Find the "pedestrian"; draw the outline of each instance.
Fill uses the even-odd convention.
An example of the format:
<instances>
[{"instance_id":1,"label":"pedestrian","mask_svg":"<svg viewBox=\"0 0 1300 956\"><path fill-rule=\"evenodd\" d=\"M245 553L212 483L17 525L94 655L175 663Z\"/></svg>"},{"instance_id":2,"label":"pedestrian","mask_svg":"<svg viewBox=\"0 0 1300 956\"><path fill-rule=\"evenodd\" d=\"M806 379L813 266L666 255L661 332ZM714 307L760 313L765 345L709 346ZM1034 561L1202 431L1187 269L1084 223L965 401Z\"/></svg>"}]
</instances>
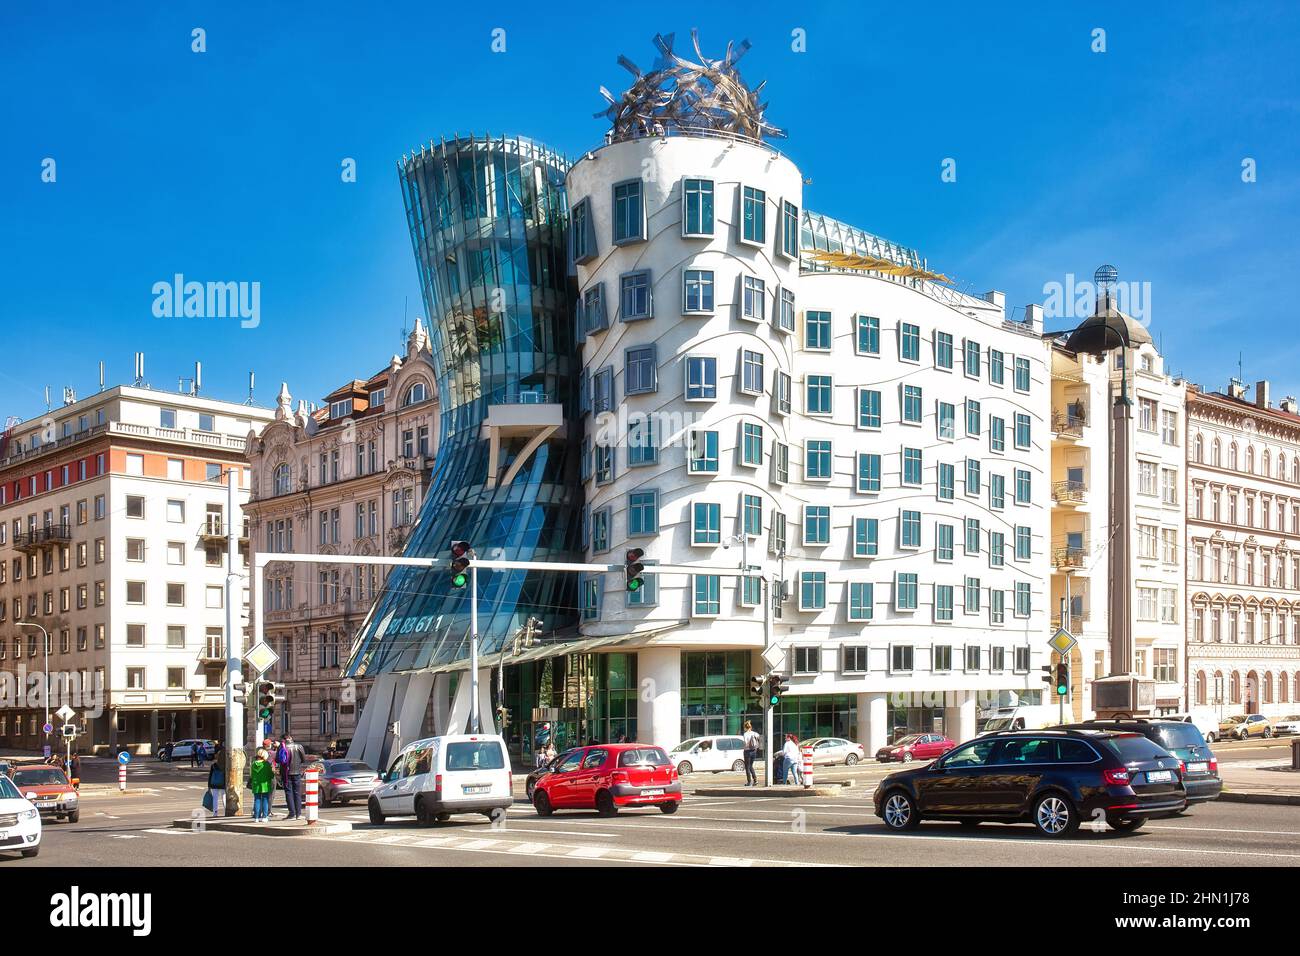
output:
<instances>
[{"instance_id":1,"label":"pedestrian","mask_svg":"<svg viewBox=\"0 0 1300 956\"><path fill-rule=\"evenodd\" d=\"M191 767L201 766L206 757L204 743L201 741L195 741L191 748Z\"/></svg>"},{"instance_id":2,"label":"pedestrian","mask_svg":"<svg viewBox=\"0 0 1300 956\"><path fill-rule=\"evenodd\" d=\"M214 748L213 761L209 772L207 784L211 799L212 808L214 816L221 816L223 812L226 783L222 749L219 744Z\"/></svg>"},{"instance_id":3,"label":"pedestrian","mask_svg":"<svg viewBox=\"0 0 1300 956\"><path fill-rule=\"evenodd\" d=\"M306 762L306 755L302 746L295 742L291 734L285 734L281 749L284 759L285 788L288 810L285 819L300 819L302 815L303 797L303 772Z\"/></svg>"},{"instance_id":4,"label":"pedestrian","mask_svg":"<svg viewBox=\"0 0 1300 956\"><path fill-rule=\"evenodd\" d=\"M80 776L80 763L79 754L73 753L69 766L69 776L75 790L79 790Z\"/></svg>"},{"instance_id":5,"label":"pedestrian","mask_svg":"<svg viewBox=\"0 0 1300 956\"><path fill-rule=\"evenodd\" d=\"M803 781L802 770L802 756L795 734L787 734L787 738L783 748L783 753L791 784L802 785Z\"/></svg>"},{"instance_id":6,"label":"pedestrian","mask_svg":"<svg viewBox=\"0 0 1300 956\"><path fill-rule=\"evenodd\" d=\"M553 742L549 740L548 741L545 748L545 763L548 764L555 759L557 752Z\"/></svg>"},{"instance_id":7,"label":"pedestrian","mask_svg":"<svg viewBox=\"0 0 1300 956\"><path fill-rule=\"evenodd\" d=\"M746 786L757 786L757 779L754 767L754 763L759 750L759 735L753 730L751 721L746 720L743 725L744 732L743 736L744 750L743 748L744 765L746 776Z\"/></svg>"},{"instance_id":8,"label":"pedestrian","mask_svg":"<svg viewBox=\"0 0 1300 956\"><path fill-rule=\"evenodd\" d=\"M265 748L259 748L256 752L256 758L250 768L250 780L249 784L253 797L253 821L271 820L271 799L274 777L274 771Z\"/></svg>"},{"instance_id":9,"label":"pedestrian","mask_svg":"<svg viewBox=\"0 0 1300 956\"><path fill-rule=\"evenodd\" d=\"M284 738L274 744L273 755L273 764L276 769L276 785L285 793L286 809L288 805L288 778L287 774L289 757Z\"/></svg>"},{"instance_id":10,"label":"pedestrian","mask_svg":"<svg viewBox=\"0 0 1300 956\"><path fill-rule=\"evenodd\" d=\"M546 761L546 751L545 746L540 746L536 749L535 756L535 767L540 768L544 766Z\"/></svg>"}]
</instances>

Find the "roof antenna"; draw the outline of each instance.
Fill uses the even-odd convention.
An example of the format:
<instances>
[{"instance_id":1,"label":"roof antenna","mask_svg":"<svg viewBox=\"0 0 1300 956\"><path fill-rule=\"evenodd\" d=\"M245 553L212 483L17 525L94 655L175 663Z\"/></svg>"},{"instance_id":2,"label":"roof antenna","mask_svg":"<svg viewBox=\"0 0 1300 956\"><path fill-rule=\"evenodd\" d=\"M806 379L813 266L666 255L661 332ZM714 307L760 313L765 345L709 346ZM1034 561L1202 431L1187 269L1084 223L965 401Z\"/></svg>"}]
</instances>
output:
<instances>
[{"instance_id":1,"label":"roof antenna","mask_svg":"<svg viewBox=\"0 0 1300 956\"><path fill-rule=\"evenodd\" d=\"M99 391L104 391L105 387L105 367L104 363L101 359L98 364L99 366Z\"/></svg>"},{"instance_id":2,"label":"roof antenna","mask_svg":"<svg viewBox=\"0 0 1300 956\"><path fill-rule=\"evenodd\" d=\"M254 405L255 374L254 371L250 370L248 376L248 396L244 404L250 406Z\"/></svg>"}]
</instances>

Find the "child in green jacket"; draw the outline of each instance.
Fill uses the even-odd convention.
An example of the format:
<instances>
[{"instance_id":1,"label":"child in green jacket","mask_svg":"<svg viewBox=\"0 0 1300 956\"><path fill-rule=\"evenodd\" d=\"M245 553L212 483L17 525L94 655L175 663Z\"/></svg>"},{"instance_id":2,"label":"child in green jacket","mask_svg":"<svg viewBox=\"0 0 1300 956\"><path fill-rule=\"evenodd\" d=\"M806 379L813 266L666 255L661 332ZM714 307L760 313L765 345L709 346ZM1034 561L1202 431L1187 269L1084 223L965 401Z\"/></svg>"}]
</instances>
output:
<instances>
[{"instance_id":1,"label":"child in green jacket","mask_svg":"<svg viewBox=\"0 0 1300 956\"><path fill-rule=\"evenodd\" d=\"M273 788L273 769L268 760L268 755L265 749L259 748L256 752L256 758L250 767L250 789L253 795L253 821L269 820L271 815L271 795Z\"/></svg>"}]
</instances>

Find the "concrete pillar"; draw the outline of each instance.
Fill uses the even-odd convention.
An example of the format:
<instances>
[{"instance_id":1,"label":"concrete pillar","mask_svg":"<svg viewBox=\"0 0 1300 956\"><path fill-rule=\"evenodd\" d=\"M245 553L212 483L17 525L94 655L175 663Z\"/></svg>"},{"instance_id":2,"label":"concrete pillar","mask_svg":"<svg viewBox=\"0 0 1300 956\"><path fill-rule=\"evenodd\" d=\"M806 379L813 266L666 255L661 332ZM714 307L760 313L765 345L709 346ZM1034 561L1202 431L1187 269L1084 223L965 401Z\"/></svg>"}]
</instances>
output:
<instances>
[{"instance_id":1,"label":"concrete pillar","mask_svg":"<svg viewBox=\"0 0 1300 956\"><path fill-rule=\"evenodd\" d=\"M446 734L450 716L450 673L441 673L437 675L432 687L430 706L432 711L432 725L434 735Z\"/></svg>"},{"instance_id":2,"label":"concrete pillar","mask_svg":"<svg viewBox=\"0 0 1300 956\"><path fill-rule=\"evenodd\" d=\"M118 712L117 708L111 707L106 711L106 716L108 724L107 731L107 739L110 752L116 751L118 740Z\"/></svg>"},{"instance_id":3,"label":"concrete pillar","mask_svg":"<svg viewBox=\"0 0 1300 956\"><path fill-rule=\"evenodd\" d=\"M865 729L860 732L867 758L873 759L876 751L888 744L888 706L887 695L884 691L858 695L858 709L860 721L864 722Z\"/></svg>"},{"instance_id":4,"label":"concrete pillar","mask_svg":"<svg viewBox=\"0 0 1300 956\"><path fill-rule=\"evenodd\" d=\"M424 716L431 694L435 675L429 673L415 673L410 675L397 713L401 728L402 746L423 736L423 726Z\"/></svg>"},{"instance_id":5,"label":"concrete pillar","mask_svg":"<svg viewBox=\"0 0 1300 956\"><path fill-rule=\"evenodd\" d=\"M398 674L384 673L376 678L359 723L358 733L349 749L348 757L368 763L381 771L387 769L383 763L385 739L393 705Z\"/></svg>"},{"instance_id":6,"label":"concrete pillar","mask_svg":"<svg viewBox=\"0 0 1300 956\"><path fill-rule=\"evenodd\" d=\"M158 754L158 721L159 709L154 709L149 712L150 728L149 736L151 743L151 747L150 754Z\"/></svg>"},{"instance_id":7,"label":"concrete pillar","mask_svg":"<svg viewBox=\"0 0 1300 956\"><path fill-rule=\"evenodd\" d=\"M467 733L470 716L471 680L467 669L460 677L455 697L450 706L448 733L455 734ZM493 707L491 700L493 686L491 682L492 671L490 667L479 669L478 679L480 732L491 732L494 726Z\"/></svg>"},{"instance_id":8,"label":"concrete pillar","mask_svg":"<svg viewBox=\"0 0 1300 956\"><path fill-rule=\"evenodd\" d=\"M958 712L957 731L956 735L948 735L958 742L962 742L973 739L977 733L977 694L973 691L960 692Z\"/></svg>"},{"instance_id":9,"label":"concrete pillar","mask_svg":"<svg viewBox=\"0 0 1300 956\"><path fill-rule=\"evenodd\" d=\"M198 737L198 712L196 708L190 709L190 722L189 737L192 739Z\"/></svg>"},{"instance_id":10,"label":"concrete pillar","mask_svg":"<svg viewBox=\"0 0 1300 956\"><path fill-rule=\"evenodd\" d=\"M657 647L638 650L638 673L640 685L638 695L637 716L638 720L637 739L639 743L652 743L669 750L681 742L682 705L681 700L681 648Z\"/></svg>"}]
</instances>

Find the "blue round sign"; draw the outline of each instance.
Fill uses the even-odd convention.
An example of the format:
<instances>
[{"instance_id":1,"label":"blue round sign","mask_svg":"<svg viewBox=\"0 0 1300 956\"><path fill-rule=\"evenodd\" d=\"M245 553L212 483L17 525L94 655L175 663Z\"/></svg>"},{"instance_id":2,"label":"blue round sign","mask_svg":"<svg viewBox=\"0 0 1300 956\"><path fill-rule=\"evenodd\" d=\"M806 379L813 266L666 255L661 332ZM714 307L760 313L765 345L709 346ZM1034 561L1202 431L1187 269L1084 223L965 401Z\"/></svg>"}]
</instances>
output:
<instances>
[{"instance_id":1,"label":"blue round sign","mask_svg":"<svg viewBox=\"0 0 1300 956\"><path fill-rule=\"evenodd\" d=\"M118 762L124 765L129 764L131 757L130 753L123 751L118 754Z\"/></svg>"}]
</instances>

